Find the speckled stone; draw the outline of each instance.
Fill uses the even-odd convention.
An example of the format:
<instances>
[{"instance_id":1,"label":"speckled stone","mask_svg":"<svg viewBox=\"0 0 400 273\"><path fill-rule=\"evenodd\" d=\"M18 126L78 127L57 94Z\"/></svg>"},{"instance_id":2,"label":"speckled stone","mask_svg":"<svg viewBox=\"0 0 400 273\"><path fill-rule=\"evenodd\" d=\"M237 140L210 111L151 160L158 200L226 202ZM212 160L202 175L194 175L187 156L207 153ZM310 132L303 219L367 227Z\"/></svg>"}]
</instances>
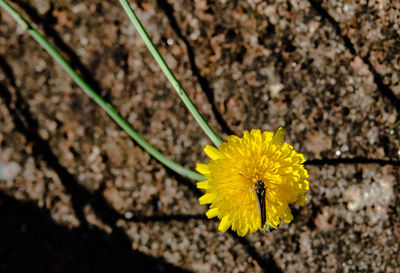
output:
<instances>
[{"instance_id":1,"label":"speckled stone","mask_svg":"<svg viewBox=\"0 0 400 273\"><path fill-rule=\"evenodd\" d=\"M286 140L309 159L310 190L306 207L293 207L294 221L269 234L257 233L240 239L231 233L219 233L217 220L207 220L204 214L207 208L197 203L202 191L195 188L194 183L173 174L136 145L108 116L85 95L50 57L1 10L0 17L0 97L0 163L20 166L10 179L0 180L0 252L8 255L0 270L6 272L21 272L31 268L43 272L128 272L134 269L150 272L342 272L399 272L400 207L400 116L395 97L400 98L399 5L390 1L271 1L251 0L227 1L140 0L131 3L154 42L190 96L213 128L225 139L227 135L254 128L275 131L280 125L286 128ZM169 158L193 170L197 162L207 162L202 148L210 142L190 115L162 73L117 1L24 1L15 6L26 14L96 90L146 139Z\"/></svg>"}]
</instances>

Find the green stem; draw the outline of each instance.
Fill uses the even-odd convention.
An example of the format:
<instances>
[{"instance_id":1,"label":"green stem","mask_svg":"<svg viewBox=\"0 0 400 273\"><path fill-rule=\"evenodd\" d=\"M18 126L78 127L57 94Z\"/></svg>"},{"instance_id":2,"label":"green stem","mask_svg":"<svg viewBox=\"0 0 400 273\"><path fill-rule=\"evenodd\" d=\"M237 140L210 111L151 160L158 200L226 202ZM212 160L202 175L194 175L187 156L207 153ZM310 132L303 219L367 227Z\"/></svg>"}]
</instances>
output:
<instances>
[{"instance_id":1,"label":"green stem","mask_svg":"<svg viewBox=\"0 0 400 273\"><path fill-rule=\"evenodd\" d=\"M209 138L217 147L221 145L222 141L220 137L216 134L200 113L170 69L165 61L155 46L138 18L131 7L127 0L120 0L120 3L135 27L144 41L149 50L167 78L174 88L177 93L188 109L189 111Z\"/></svg>"},{"instance_id":2,"label":"green stem","mask_svg":"<svg viewBox=\"0 0 400 273\"><path fill-rule=\"evenodd\" d=\"M27 20L22 17L19 13L4 0L0 0L0 6L14 19L26 29L29 34L49 53L64 70L84 92L86 94L96 102L128 135L147 152L167 167L179 174L194 180L199 181L205 180L201 174L187 169L172 161L166 157L153 147L140 135L118 114L116 110L92 89L72 68L66 61L46 39L35 29L31 26Z\"/></svg>"}]
</instances>

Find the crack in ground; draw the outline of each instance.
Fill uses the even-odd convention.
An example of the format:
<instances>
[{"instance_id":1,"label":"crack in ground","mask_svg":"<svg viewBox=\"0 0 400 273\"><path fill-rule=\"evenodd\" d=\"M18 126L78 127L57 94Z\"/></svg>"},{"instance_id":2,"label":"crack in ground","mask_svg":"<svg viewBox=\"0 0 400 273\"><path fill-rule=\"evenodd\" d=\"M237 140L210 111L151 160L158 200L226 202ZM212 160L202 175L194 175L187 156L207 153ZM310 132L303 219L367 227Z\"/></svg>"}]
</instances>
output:
<instances>
[{"instance_id":1,"label":"crack in ground","mask_svg":"<svg viewBox=\"0 0 400 273\"><path fill-rule=\"evenodd\" d=\"M331 159L327 158L323 159L315 159L309 160L304 163L304 165L316 165L314 166L328 165L349 164L347 165L354 164L374 164L385 165L400 166L400 161L392 160L387 160L371 158L357 157L353 158L335 158Z\"/></svg>"},{"instance_id":2,"label":"crack in ground","mask_svg":"<svg viewBox=\"0 0 400 273\"><path fill-rule=\"evenodd\" d=\"M384 84L383 78L376 70L372 64L369 59L370 51L366 56L362 56L358 55L354 46L349 37L343 34L339 24L326 10L322 7L320 2L316 0L308 0L313 8L320 16L328 21L332 26L335 30L338 36L341 37L346 47L350 52L353 56L358 56L362 59L364 63L368 65L370 71L373 75L373 78L379 92L385 97L389 99L398 112L398 116L400 116L400 100L394 93L388 85Z\"/></svg>"},{"instance_id":3,"label":"crack in ground","mask_svg":"<svg viewBox=\"0 0 400 273\"><path fill-rule=\"evenodd\" d=\"M216 120L226 134L231 135L236 135L226 122L216 106L214 96L214 92L209 83L207 79L201 75L200 71L196 64L195 60L195 56L193 48L186 37L182 33L174 16L174 8L165 0L157 0L158 6L163 10L169 21L172 28L175 32L178 37L183 41L186 47L192 72L197 79L211 106L213 114Z\"/></svg>"}]
</instances>

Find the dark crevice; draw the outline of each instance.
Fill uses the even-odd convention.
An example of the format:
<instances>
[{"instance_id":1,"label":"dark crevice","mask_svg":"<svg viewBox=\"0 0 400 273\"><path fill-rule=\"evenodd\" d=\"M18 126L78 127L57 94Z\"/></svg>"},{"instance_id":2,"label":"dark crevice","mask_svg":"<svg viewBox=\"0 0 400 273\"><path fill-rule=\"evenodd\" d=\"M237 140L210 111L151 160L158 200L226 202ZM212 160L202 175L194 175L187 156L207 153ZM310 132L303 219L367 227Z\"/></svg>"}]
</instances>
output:
<instances>
[{"instance_id":1,"label":"dark crevice","mask_svg":"<svg viewBox=\"0 0 400 273\"><path fill-rule=\"evenodd\" d=\"M304 163L304 165L313 165L317 166L326 165L350 164L372 164L387 165L400 166L400 161L390 160L376 159L370 158L357 157L353 158L349 158L321 159L317 159L309 160Z\"/></svg>"},{"instance_id":2,"label":"dark crevice","mask_svg":"<svg viewBox=\"0 0 400 273\"><path fill-rule=\"evenodd\" d=\"M329 14L321 5L320 1L314 0L309 0L310 3L314 10L324 19L328 20L328 21L332 26L335 30L338 36L342 38L344 43L345 43L346 48L350 51L351 54L356 55L357 55L355 48L350 39L348 36L342 34L342 32L339 23L331 16Z\"/></svg>"},{"instance_id":3,"label":"dark crevice","mask_svg":"<svg viewBox=\"0 0 400 273\"><path fill-rule=\"evenodd\" d=\"M384 84L383 77L379 74L371 63L369 59L369 53L365 56L358 55L354 46L349 37L343 34L340 27L339 23L321 6L321 2L316 0L308 0L313 8L320 16L328 21L336 31L337 35L341 37L346 47L354 56L358 56L362 59L364 63L368 65L369 69L373 75L374 81L377 86L378 91L385 97L391 101L391 102L397 110L399 117L400 115L400 100L391 89L388 85Z\"/></svg>"},{"instance_id":4,"label":"dark crevice","mask_svg":"<svg viewBox=\"0 0 400 273\"><path fill-rule=\"evenodd\" d=\"M174 16L174 10L172 6L165 0L157 0L158 5L164 12L168 18L170 24L173 29L178 37L183 41L187 49L189 59L191 68L193 74L197 79L210 104L211 104L212 111L218 123L226 134L231 135L235 134L231 128L228 125L219 111L216 105L214 97L214 92L209 83L207 79L201 75L200 71L195 62L195 56L194 51L191 45L186 37L182 33Z\"/></svg>"}]
</instances>

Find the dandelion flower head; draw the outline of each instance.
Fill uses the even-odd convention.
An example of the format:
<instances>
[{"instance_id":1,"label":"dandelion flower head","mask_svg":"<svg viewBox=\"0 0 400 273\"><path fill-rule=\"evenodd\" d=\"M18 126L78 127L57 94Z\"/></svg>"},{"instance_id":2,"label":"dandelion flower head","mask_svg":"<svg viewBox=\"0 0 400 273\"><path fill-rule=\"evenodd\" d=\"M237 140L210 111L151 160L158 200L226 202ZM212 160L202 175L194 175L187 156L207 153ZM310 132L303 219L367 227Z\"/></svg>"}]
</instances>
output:
<instances>
[{"instance_id":1,"label":"dandelion flower head","mask_svg":"<svg viewBox=\"0 0 400 273\"><path fill-rule=\"evenodd\" d=\"M267 225L278 229L278 225L283 221L289 223L293 218L289 205L293 203L303 206L307 200L306 195L309 185L307 180L308 174L303 165L305 159L303 155L296 152L290 144L283 143L284 129L280 128L276 133L254 129L249 132L245 131L243 137L233 136L228 136L227 140L217 148L207 145L204 150L211 159L208 164L197 164L197 170L203 175L206 180L197 183L197 187L205 190L205 194L199 199L200 204L211 204L206 214L208 218L217 217L221 220L218 229L224 233L230 226L240 236L244 236L248 232L253 233L260 229L266 229ZM265 225L261 227L261 219L254 190L256 182L261 180L265 188L265 210L266 221Z\"/></svg>"}]
</instances>

